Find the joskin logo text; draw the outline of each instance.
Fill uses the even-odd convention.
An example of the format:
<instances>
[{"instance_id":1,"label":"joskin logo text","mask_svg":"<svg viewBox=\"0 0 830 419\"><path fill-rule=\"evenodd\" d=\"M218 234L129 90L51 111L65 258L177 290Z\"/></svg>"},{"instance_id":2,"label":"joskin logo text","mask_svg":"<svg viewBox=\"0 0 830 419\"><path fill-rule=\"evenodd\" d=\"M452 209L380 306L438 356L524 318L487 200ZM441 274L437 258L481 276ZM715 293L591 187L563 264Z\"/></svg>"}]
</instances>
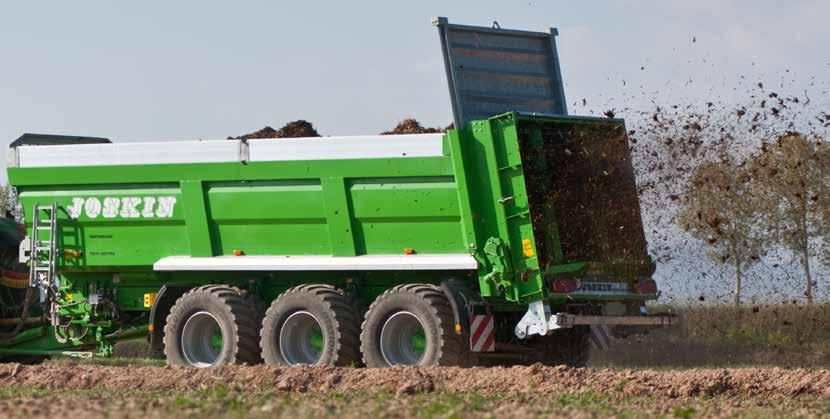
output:
<instances>
[{"instance_id":1,"label":"joskin logo text","mask_svg":"<svg viewBox=\"0 0 830 419\"><path fill-rule=\"evenodd\" d=\"M86 198L76 197L72 199L72 204L67 209L69 216L75 220L83 214L92 219L100 217L111 219L116 218L172 218L176 201L176 197L146 197L106 197L102 200L95 197Z\"/></svg>"}]
</instances>

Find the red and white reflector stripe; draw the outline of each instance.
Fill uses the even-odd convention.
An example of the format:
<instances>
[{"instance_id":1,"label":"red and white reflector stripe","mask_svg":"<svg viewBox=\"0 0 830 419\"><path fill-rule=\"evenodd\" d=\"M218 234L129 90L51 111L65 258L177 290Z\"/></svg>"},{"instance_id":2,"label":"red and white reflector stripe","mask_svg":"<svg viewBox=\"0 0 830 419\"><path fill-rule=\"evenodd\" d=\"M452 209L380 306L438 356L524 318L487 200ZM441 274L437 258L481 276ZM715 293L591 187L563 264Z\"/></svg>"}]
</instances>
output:
<instances>
[{"instance_id":1,"label":"red and white reflector stripe","mask_svg":"<svg viewBox=\"0 0 830 419\"><path fill-rule=\"evenodd\" d=\"M612 338L611 336L609 327L606 325L592 325L590 328L590 340L593 347L598 350L605 350L609 349L612 342Z\"/></svg>"},{"instance_id":2,"label":"red and white reflector stripe","mask_svg":"<svg viewBox=\"0 0 830 419\"><path fill-rule=\"evenodd\" d=\"M494 317L491 313L484 315L471 315L470 322L470 347L472 352L495 352L495 336Z\"/></svg>"}]
</instances>

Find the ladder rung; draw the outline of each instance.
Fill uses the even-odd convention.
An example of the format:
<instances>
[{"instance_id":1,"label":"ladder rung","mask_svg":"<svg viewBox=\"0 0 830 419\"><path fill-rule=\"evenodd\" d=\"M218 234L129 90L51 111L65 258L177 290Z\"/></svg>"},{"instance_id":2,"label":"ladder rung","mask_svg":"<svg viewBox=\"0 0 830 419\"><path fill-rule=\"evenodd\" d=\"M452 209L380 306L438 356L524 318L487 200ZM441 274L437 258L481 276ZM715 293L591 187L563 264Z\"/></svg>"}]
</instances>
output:
<instances>
[{"instance_id":1,"label":"ladder rung","mask_svg":"<svg viewBox=\"0 0 830 419\"><path fill-rule=\"evenodd\" d=\"M57 251L56 246L57 235L55 229L58 223L56 215L57 209L57 204L53 204L49 205L45 205L35 204L34 209L32 229L32 252L31 256L32 262L30 278L30 285L35 286L44 287L51 283L56 268L55 255ZM41 234L44 235L46 240L40 237ZM49 233L38 233L49 230Z\"/></svg>"}]
</instances>

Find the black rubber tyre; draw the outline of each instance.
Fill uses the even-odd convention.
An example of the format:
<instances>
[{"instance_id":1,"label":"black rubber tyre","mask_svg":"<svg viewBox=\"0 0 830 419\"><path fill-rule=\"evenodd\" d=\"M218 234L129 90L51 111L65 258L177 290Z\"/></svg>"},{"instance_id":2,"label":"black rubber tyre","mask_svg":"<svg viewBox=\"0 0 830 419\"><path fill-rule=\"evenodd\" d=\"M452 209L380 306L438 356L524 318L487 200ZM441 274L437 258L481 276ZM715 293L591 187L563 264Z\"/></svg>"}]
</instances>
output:
<instances>
[{"instance_id":1,"label":"black rubber tyre","mask_svg":"<svg viewBox=\"0 0 830 419\"><path fill-rule=\"evenodd\" d=\"M209 285L195 288L182 295L175 303L166 319L164 339L164 351L168 364L195 367L208 367L232 364L253 364L262 363L258 342L257 315L250 302L240 295L238 289L224 285ZM214 319L222 336L221 347L215 354L215 359L187 356L194 346L186 344L184 335L190 335L189 331L184 333L188 320L197 318ZM197 331L197 326L191 326Z\"/></svg>"},{"instance_id":2,"label":"black rubber tyre","mask_svg":"<svg viewBox=\"0 0 830 419\"><path fill-rule=\"evenodd\" d=\"M359 324L353 299L332 285L313 284L298 286L285 291L269 307L262 322L260 345L264 360L267 364L290 365L358 366L360 362L359 343ZM290 328L303 328L303 325L312 327L321 334L322 340L318 348L310 348L311 344L303 339L291 339L281 343L280 337L283 330L287 336L292 336Z\"/></svg>"},{"instance_id":3,"label":"black rubber tyre","mask_svg":"<svg viewBox=\"0 0 830 419\"><path fill-rule=\"evenodd\" d=\"M255 317L255 323L258 328L261 323L267 309L267 306L263 300L258 295L250 293L246 290L239 290L239 294L250 308L254 311Z\"/></svg>"},{"instance_id":4,"label":"black rubber tyre","mask_svg":"<svg viewBox=\"0 0 830 419\"><path fill-rule=\"evenodd\" d=\"M454 332L454 317L449 301L438 286L424 284L409 284L397 286L385 292L373 302L366 314L362 327L360 338L363 360L366 366L376 368L397 365L442 366L467 366L469 359L467 347L463 338ZM425 339L425 344L419 358L393 355L398 349L390 349L387 355L382 347L387 342L382 335L386 325L392 330L388 333L394 333L395 325L392 318L403 315L409 317L411 323L414 318L420 323ZM388 341L401 341L400 337ZM396 358L402 362L395 362Z\"/></svg>"},{"instance_id":5,"label":"black rubber tyre","mask_svg":"<svg viewBox=\"0 0 830 419\"><path fill-rule=\"evenodd\" d=\"M535 361L549 366L564 365L575 367L585 367L589 359L590 351L590 329L586 326L578 326L570 329L559 330L548 336L542 337L539 346L541 357Z\"/></svg>"}]
</instances>

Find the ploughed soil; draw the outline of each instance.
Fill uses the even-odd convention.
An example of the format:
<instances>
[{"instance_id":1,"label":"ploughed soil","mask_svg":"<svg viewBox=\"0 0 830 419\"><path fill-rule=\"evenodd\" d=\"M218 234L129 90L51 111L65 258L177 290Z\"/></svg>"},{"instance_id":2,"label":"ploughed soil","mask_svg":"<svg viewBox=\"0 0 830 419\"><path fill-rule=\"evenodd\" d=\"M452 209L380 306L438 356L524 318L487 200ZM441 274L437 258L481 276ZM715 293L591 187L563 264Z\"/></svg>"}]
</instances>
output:
<instances>
[{"instance_id":1,"label":"ploughed soil","mask_svg":"<svg viewBox=\"0 0 830 419\"><path fill-rule=\"evenodd\" d=\"M91 389L100 387L115 390L190 390L218 384L251 387L272 387L282 391L319 393L332 391L353 392L393 392L397 394L409 394L429 392L476 392L486 395L518 394L540 392L548 393L588 391L615 392L631 396L653 396L665 398L729 395L775 398L806 395L830 397L830 370L773 369L699 369L676 371L646 371L534 366L503 368L392 368L388 369L346 368L287 368L263 366L236 366L204 370L149 366L41 365L1 364L0 369L0 386L32 386L47 389Z\"/></svg>"},{"instance_id":2,"label":"ploughed soil","mask_svg":"<svg viewBox=\"0 0 830 419\"><path fill-rule=\"evenodd\" d=\"M0 364L0 408L4 416L52 416L65 414L70 405L73 412L95 417L110 416L160 417L179 416L390 416L395 417L566 416L571 417L644 415L691 417L696 416L774 416L783 415L819 416L830 414L830 370L763 368L648 371L535 366L504 368L401 368L379 369L329 368L232 367L198 370L168 367L47 364L38 365Z\"/></svg>"}]
</instances>

